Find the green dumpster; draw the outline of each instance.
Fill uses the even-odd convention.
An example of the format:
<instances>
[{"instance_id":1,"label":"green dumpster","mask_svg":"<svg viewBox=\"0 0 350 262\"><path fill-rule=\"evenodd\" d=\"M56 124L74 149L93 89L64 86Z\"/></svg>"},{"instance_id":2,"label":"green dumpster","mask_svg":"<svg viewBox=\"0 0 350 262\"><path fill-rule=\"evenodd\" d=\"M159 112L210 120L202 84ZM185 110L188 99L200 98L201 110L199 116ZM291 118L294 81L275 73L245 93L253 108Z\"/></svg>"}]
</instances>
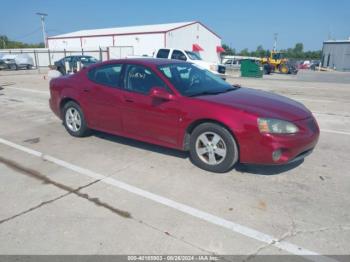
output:
<instances>
[{"instance_id":1,"label":"green dumpster","mask_svg":"<svg viewBox=\"0 0 350 262\"><path fill-rule=\"evenodd\" d=\"M243 77L250 77L261 78L263 75L263 69L259 62L249 59L243 59L245 60L241 60L241 67L240 69L242 78Z\"/></svg>"}]
</instances>

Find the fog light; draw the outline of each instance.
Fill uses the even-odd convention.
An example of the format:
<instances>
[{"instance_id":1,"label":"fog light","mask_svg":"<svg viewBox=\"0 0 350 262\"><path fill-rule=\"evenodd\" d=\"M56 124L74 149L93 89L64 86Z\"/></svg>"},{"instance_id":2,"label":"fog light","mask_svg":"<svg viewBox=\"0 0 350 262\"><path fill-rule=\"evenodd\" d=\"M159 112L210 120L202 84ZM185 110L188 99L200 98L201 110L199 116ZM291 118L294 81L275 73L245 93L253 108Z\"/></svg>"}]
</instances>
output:
<instances>
[{"instance_id":1,"label":"fog light","mask_svg":"<svg viewBox=\"0 0 350 262\"><path fill-rule=\"evenodd\" d=\"M279 150L275 150L272 154L272 158L274 161L278 161L280 158L282 154L282 152L279 148Z\"/></svg>"}]
</instances>

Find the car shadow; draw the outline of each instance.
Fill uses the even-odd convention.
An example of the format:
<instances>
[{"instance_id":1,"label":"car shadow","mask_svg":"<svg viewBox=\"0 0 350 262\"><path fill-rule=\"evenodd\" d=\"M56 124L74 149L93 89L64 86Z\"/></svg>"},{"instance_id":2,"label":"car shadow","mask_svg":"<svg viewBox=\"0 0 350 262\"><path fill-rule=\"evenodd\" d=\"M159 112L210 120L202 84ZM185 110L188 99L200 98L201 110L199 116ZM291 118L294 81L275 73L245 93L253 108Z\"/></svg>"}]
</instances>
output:
<instances>
[{"instance_id":1,"label":"car shadow","mask_svg":"<svg viewBox=\"0 0 350 262\"><path fill-rule=\"evenodd\" d=\"M305 159L301 159L301 160L287 164L281 165L263 165L243 164L239 164L234 167L235 170L242 173L248 173L258 175L266 175L264 176L278 175L282 173L284 173L293 169L297 167L303 163Z\"/></svg>"},{"instance_id":2,"label":"car shadow","mask_svg":"<svg viewBox=\"0 0 350 262\"><path fill-rule=\"evenodd\" d=\"M116 143L157 153L185 159L189 158L192 163L189 157L189 153L184 151L168 148L136 140L106 133L99 131L93 131L93 136ZM230 172L233 170L243 173L248 173L258 175L264 175L268 176L273 175L277 175L286 172L295 168L302 164L305 160L301 160L289 164L283 165L268 166L264 165L238 164L232 168Z\"/></svg>"},{"instance_id":3,"label":"car shadow","mask_svg":"<svg viewBox=\"0 0 350 262\"><path fill-rule=\"evenodd\" d=\"M106 140L117 143L145 150L150 151L161 154L177 157L185 159L190 157L189 156L188 152L186 152L174 149L164 147L144 142L119 136L115 135L113 135L99 131L93 131L93 136Z\"/></svg>"}]
</instances>

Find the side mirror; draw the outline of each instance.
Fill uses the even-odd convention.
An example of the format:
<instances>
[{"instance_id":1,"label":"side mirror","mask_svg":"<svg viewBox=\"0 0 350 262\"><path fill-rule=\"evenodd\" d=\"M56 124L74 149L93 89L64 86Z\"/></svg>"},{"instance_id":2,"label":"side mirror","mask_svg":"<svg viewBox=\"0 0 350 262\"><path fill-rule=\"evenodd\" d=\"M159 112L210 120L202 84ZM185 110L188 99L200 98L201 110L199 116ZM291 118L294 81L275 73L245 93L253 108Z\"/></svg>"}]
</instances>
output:
<instances>
[{"instance_id":1,"label":"side mirror","mask_svg":"<svg viewBox=\"0 0 350 262\"><path fill-rule=\"evenodd\" d=\"M174 99L174 95L167 92L164 88L158 87L152 87L150 91L150 95L151 97L163 100L168 100L166 101L172 100Z\"/></svg>"}]
</instances>

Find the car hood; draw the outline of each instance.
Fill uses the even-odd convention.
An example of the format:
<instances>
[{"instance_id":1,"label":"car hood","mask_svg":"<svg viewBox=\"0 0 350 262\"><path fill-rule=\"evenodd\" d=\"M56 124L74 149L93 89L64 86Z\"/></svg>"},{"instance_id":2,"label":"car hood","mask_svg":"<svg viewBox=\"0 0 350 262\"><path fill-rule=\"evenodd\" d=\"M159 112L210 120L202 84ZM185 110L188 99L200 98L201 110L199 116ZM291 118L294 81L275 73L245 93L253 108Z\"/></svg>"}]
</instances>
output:
<instances>
[{"instance_id":1,"label":"car hood","mask_svg":"<svg viewBox=\"0 0 350 262\"><path fill-rule=\"evenodd\" d=\"M302 104L289 98L268 92L247 88L239 88L239 89L229 92L213 95L198 96L196 98L208 101L233 107L234 108L257 115L259 117L273 118L291 121L301 120L309 117L313 114Z\"/></svg>"}]
</instances>

